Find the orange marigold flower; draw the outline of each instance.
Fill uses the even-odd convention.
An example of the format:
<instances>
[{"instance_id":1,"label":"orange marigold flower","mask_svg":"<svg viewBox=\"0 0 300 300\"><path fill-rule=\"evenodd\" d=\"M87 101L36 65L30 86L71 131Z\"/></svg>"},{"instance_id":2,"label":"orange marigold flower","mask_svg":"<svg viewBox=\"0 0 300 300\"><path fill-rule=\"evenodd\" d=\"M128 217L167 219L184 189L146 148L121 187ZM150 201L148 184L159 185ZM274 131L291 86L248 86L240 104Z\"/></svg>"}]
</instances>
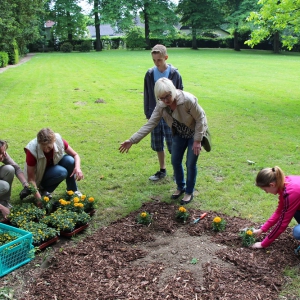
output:
<instances>
[{"instance_id":1,"label":"orange marigold flower","mask_svg":"<svg viewBox=\"0 0 300 300\"><path fill-rule=\"evenodd\" d=\"M88 201L90 202L94 202L94 198L93 197L89 197Z\"/></svg>"},{"instance_id":2,"label":"orange marigold flower","mask_svg":"<svg viewBox=\"0 0 300 300\"><path fill-rule=\"evenodd\" d=\"M215 217L213 220L214 223L220 223L222 219L219 217Z\"/></svg>"},{"instance_id":3,"label":"orange marigold flower","mask_svg":"<svg viewBox=\"0 0 300 300\"><path fill-rule=\"evenodd\" d=\"M186 211L186 210L182 205L181 208L180 206L178 210L183 213L187 212Z\"/></svg>"},{"instance_id":4,"label":"orange marigold flower","mask_svg":"<svg viewBox=\"0 0 300 300\"><path fill-rule=\"evenodd\" d=\"M71 196L75 193L71 190L66 192L68 193L67 194L70 196Z\"/></svg>"},{"instance_id":5,"label":"orange marigold flower","mask_svg":"<svg viewBox=\"0 0 300 300\"><path fill-rule=\"evenodd\" d=\"M74 207L82 207L85 206L81 203L74 203Z\"/></svg>"},{"instance_id":6,"label":"orange marigold flower","mask_svg":"<svg viewBox=\"0 0 300 300\"><path fill-rule=\"evenodd\" d=\"M78 203L79 202L79 198L78 197L74 197L73 201L75 202L73 203Z\"/></svg>"},{"instance_id":7,"label":"orange marigold flower","mask_svg":"<svg viewBox=\"0 0 300 300\"><path fill-rule=\"evenodd\" d=\"M46 196L43 198L45 202L48 202L49 201L49 197Z\"/></svg>"},{"instance_id":8,"label":"orange marigold flower","mask_svg":"<svg viewBox=\"0 0 300 300\"><path fill-rule=\"evenodd\" d=\"M86 195L82 195L81 198L81 200L85 200L86 199Z\"/></svg>"}]
</instances>

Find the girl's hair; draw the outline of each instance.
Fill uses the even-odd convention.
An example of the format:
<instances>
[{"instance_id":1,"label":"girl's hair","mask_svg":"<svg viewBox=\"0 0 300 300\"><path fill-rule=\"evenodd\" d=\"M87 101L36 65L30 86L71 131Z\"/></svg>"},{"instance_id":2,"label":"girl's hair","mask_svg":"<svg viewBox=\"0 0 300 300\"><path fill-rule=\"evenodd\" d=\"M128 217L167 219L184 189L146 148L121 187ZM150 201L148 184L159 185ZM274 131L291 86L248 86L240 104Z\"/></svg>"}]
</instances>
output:
<instances>
[{"instance_id":1,"label":"girl's hair","mask_svg":"<svg viewBox=\"0 0 300 300\"><path fill-rule=\"evenodd\" d=\"M0 138L0 147L4 146L5 148L5 150L7 150L8 146L7 142L5 140L1 140Z\"/></svg>"},{"instance_id":2,"label":"girl's hair","mask_svg":"<svg viewBox=\"0 0 300 300\"><path fill-rule=\"evenodd\" d=\"M56 138L55 133L49 128L44 128L40 130L37 135L37 140L39 144L45 144L43 145L49 144L53 144L55 142Z\"/></svg>"},{"instance_id":3,"label":"girl's hair","mask_svg":"<svg viewBox=\"0 0 300 300\"><path fill-rule=\"evenodd\" d=\"M265 168L260 171L257 175L256 180L256 186L261 187L269 187L271 182L275 182L276 187L280 190L283 190L285 181L285 176L283 171L277 166L276 166L272 168Z\"/></svg>"},{"instance_id":4,"label":"girl's hair","mask_svg":"<svg viewBox=\"0 0 300 300\"><path fill-rule=\"evenodd\" d=\"M163 78L158 79L155 84L154 89L155 96L157 100L163 95L164 95L167 93L171 93L173 100L176 96L176 88L173 83L172 81L165 77L161 77Z\"/></svg>"}]
</instances>

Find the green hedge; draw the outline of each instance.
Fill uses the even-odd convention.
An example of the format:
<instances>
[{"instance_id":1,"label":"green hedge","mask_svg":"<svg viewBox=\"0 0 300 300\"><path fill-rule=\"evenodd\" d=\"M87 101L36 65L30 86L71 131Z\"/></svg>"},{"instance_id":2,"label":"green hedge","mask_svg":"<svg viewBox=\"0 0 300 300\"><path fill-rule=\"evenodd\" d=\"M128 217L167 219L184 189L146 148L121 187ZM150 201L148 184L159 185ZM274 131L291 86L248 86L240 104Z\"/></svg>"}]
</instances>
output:
<instances>
[{"instance_id":1,"label":"green hedge","mask_svg":"<svg viewBox=\"0 0 300 300\"><path fill-rule=\"evenodd\" d=\"M0 52L0 68L5 67L8 65L9 58L7 53L5 52Z\"/></svg>"}]
</instances>

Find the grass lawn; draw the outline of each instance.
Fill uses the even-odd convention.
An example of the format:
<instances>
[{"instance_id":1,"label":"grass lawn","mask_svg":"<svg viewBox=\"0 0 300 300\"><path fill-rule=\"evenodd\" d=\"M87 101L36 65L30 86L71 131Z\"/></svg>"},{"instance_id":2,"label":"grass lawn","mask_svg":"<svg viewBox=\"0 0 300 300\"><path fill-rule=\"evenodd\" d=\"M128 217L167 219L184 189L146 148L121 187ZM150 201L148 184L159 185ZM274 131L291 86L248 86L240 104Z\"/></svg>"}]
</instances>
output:
<instances>
[{"instance_id":1,"label":"grass lawn","mask_svg":"<svg viewBox=\"0 0 300 300\"><path fill-rule=\"evenodd\" d=\"M153 198L170 201L170 195L177 188L172 179L172 170L169 153L167 157L169 176L156 184L147 179L158 170L157 155L150 148L150 135L132 147L128 154L120 154L118 150L119 144L128 138L146 122L143 110L143 80L146 70L154 65L149 51L112 50L95 53L56 53L36 54L30 61L15 68L11 68L0 74L1 139L6 139L9 144L8 152L22 167L25 159L23 148L44 127L49 127L61 134L80 155L85 179L78 184L82 192L95 197L99 211L96 217L99 224L105 224L140 207L142 203ZM198 164L198 175L194 200L189 206L203 210L213 210L263 223L276 207L277 199L254 186L255 177L260 168L278 165L288 174L300 174L299 146L300 92L299 79L300 55L289 53L275 56L272 52L245 50L238 52L221 49L210 50L170 49L168 61L178 68L183 78L184 89L196 95L200 104L206 112L213 141L213 148L211 153L202 152ZM19 182L14 180L12 203L18 203L18 194L22 188ZM62 183L56 191L56 195L62 194L66 187ZM250 165L247 159L256 163Z\"/></svg>"}]
</instances>

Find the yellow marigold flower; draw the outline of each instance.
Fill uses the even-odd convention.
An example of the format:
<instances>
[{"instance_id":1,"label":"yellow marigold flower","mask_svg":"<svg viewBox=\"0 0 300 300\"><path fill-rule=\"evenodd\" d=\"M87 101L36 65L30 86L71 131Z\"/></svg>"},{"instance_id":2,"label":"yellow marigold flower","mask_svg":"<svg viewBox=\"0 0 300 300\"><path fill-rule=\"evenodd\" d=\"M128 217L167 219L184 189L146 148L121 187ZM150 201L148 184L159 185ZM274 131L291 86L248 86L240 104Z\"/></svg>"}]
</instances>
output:
<instances>
[{"instance_id":1,"label":"yellow marigold flower","mask_svg":"<svg viewBox=\"0 0 300 300\"><path fill-rule=\"evenodd\" d=\"M186 211L186 210L182 205L181 208L180 206L178 210L183 213L187 212Z\"/></svg>"},{"instance_id":2,"label":"yellow marigold flower","mask_svg":"<svg viewBox=\"0 0 300 300\"><path fill-rule=\"evenodd\" d=\"M71 196L75 193L71 190L66 192L68 193L67 194L70 196Z\"/></svg>"},{"instance_id":3,"label":"yellow marigold flower","mask_svg":"<svg viewBox=\"0 0 300 300\"><path fill-rule=\"evenodd\" d=\"M94 202L94 198L93 197L89 197L88 201L90 202Z\"/></svg>"},{"instance_id":4,"label":"yellow marigold flower","mask_svg":"<svg viewBox=\"0 0 300 300\"><path fill-rule=\"evenodd\" d=\"M139 215L143 218L147 217L147 213L145 212L143 212Z\"/></svg>"},{"instance_id":5,"label":"yellow marigold flower","mask_svg":"<svg viewBox=\"0 0 300 300\"><path fill-rule=\"evenodd\" d=\"M49 197L45 196L44 199L45 202L48 202L49 201Z\"/></svg>"},{"instance_id":6,"label":"yellow marigold flower","mask_svg":"<svg viewBox=\"0 0 300 300\"><path fill-rule=\"evenodd\" d=\"M213 220L214 223L220 223L222 219L219 217L215 217Z\"/></svg>"},{"instance_id":7,"label":"yellow marigold flower","mask_svg":"<svg viewBox=\"0 0 300 300\"><path fill-rule=\"evenodd\" d=\"M250 236L254 234L253 233L251 230L247 230L246 233L246 234Z\"/></svg>"},{"instance_id":8,"label":"yellow marigold flower","mask_svg":"<svg viewBox=\"0 0 300 300\"><path fill-rule=\"evenodd\" d=\"M79 198L78 197L74 197L73 201L75 202L73 203L78 203L79 202Z\"/></svg>"},{"instance_id":9,"label":"yellow marigold flower","mask_svg":"<svg viewBox=\"0 0 300 300\"><path fill-rule=\"evenodd\" d=\"M85 200L86 199L86 195L82 195L81 198L81 200Z\"/></svg>"},{"instance_id":10,"label":"yellow marigold flower","mask_svg":"<svg viewBox=\"0 0 300 300\"><path fill-rule=\"evenodd\" d=\"M74 207L82 207L85 206L81 203L74 203Z\"/></svg>"}]
</instances>

